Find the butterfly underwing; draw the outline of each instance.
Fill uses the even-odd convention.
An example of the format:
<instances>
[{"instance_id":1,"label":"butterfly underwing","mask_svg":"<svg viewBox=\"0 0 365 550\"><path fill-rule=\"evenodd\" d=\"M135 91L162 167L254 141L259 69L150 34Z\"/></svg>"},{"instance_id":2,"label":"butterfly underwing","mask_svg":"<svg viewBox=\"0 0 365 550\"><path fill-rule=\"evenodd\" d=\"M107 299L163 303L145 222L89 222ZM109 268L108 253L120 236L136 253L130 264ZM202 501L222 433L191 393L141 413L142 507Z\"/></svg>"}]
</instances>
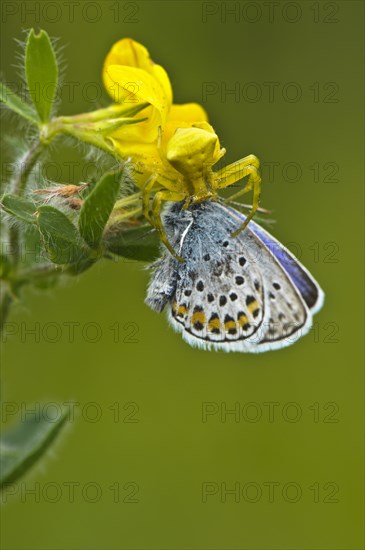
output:
<instances>
[{"instance_id":1,"label":"butterfly underwing","mask_svg":"<svg viewBox=\"0 0 365 550\"><path fill-rule=\"evenodd\" d=\"M205 201L184 209L181 203L171 203L167 206L163 219L165 230L171 244L184 261L178 261L165 249L162 257L152 267L153 271L145 303L158 312L166 309L170 323L190 345L206 349L220 349L226 351L251 352L255 353L278 349L290 345L310 330L313 316L323 304L324 294L316 281L295 257L281 244L259 225L251 221L245 229L235 237L231 236L242 224L245 219L243 214L219 201Z\"/></svg>"}]
</instances>

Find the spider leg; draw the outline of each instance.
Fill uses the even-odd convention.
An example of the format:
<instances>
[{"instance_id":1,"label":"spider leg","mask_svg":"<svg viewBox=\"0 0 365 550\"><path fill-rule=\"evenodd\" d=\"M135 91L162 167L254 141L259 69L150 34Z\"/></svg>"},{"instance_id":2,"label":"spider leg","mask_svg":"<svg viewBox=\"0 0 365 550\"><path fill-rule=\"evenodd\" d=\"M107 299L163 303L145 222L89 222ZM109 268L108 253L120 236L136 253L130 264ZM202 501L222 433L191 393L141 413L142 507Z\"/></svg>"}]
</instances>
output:
<instances>
[{"instance_id":1,"label":"spider leg","mask_svg":"<svg viewBox=\"0 0 365 550\"><path fill-rule=\"evenodd\" d=\"M179 256L173 248L168 239L163 226L161 218L161 205L162 201L168 201L177 202L185 198L179 193L166 190L156 192L152 204L151 219L152 223L158 232L161 240L166 247L169 251L176 259L180 261L184 261L184 259Z\"/></svg>"},{"instance_id":2,"label":"spider leg","mask_svg":"<svg viewBox=\"0 0 365 550\"><path fill-rule=\"evenodd\" d=\"M241 195L249 190L253 189L253 194L252 207L245 220L243 224L236 231L232 233L232 237L237 236L241 231L245 229L245 228L254 216L256 212L259 207L261 192L261 179L258 173L256 167L254 172L250 174L249 179L247 186L243 189ZM236 199L240 194L239 192L235 195Z\"/></svg>"},{"instance_id":3,"label":"spider leg","mask_svg":"<svg viewBox=\"0 0 365 550\"><path fill-rule=\"evenodd\" d=\"M148 178L143 187L142 204L142 210L143 214L148 221L151 221L149 203L150 195L152 191L152 189L158 178L158 174L153 174Z\"/></svg>"},{"instance_id":4,"label":"spider leg","mask_svg":"<svg viewBox=\"0 0 365 550\"><path fill-rule=\"evenodd\" d=\"M214 187L217 189L221 189L230 186L238 181L248 175L247 167L254 167L258 169L260 164L259 159L254 155L249 155L223 168L215 173L214 182Z\"/></svg>"},{"instance_id":5,"label":"spider leg","mask_svg":"<svg viewBox=\"0 0 365 550\"><path fill-rule=\"evenodd\" d=\"M223 199L223 203L231 204L240 208L244 208L249 210L252 209L252 204L247 204L235 201L233 201L229 198ZM259 207L257 210L258 213L267 214L269 215L272 214L272 211L262 207Z\"/></svg>"},{"instance_id":6,"label":"spider leg","mask_svg":"<svg viewBox=\"0 0 365 550\"><path fill-rule=\"evenodd\" d=\"M245 221L238 230L231 234L236 237L248 224L255 214L259 206L261 191L261 179L258 168L259 168L259 160L253 155L249 155L217 172L214 182L217 189L222 189L235 183L244 177L248 176L248 180L245 186L239 191L228 198L229 201L234 200L253 189L253 202L252 207Z\"/></svg>"}]
</instances>

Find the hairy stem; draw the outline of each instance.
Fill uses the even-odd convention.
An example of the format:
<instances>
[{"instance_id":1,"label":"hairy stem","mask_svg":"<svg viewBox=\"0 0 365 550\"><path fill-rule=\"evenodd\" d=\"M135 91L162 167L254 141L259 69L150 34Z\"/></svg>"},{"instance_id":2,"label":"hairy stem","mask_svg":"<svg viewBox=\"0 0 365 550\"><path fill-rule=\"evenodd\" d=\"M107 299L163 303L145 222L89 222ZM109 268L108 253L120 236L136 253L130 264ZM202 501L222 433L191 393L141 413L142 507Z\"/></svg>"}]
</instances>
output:
<instances>
[{"instance_id":1,"label":"hairy stem","mask_svg":"<svg viewBox=\"0 0 365 550\"><path fill-rule=\"evenodd\" d=\"M24 159L21 163L20 169L13 182L12 181L11 192L16 195L22 196L25 190L26 184L29 176L33 168L44 148L44 144L39 141L37 141L30 149L26 154Z\"/></svg>"},{"instance_id":2,"label":"hairy stem","mask_svg":"<svg viewBox=\"0 0 365 550\"><path fill-rule=\"evenodd\" d=\"M11 192L16 195L23 196L29 176L37 161L44 148L44 144L39 141L36 141L26 154L20 165L20 168L11 185ZM9 230L9 238L12 252L13 264L15 267L19 261L20 252L19 233L18 227L14 226Z\"/></svg>"}]
</instances>

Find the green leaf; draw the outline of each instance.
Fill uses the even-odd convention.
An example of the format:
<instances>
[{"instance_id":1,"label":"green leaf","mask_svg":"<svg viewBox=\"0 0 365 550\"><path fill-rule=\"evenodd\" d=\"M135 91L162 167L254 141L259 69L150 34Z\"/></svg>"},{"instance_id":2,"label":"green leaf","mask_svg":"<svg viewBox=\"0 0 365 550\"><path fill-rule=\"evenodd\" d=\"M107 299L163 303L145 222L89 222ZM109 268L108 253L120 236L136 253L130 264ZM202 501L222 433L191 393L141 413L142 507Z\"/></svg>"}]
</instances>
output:
<instances>
[{"instance_id":1,"label":"green leaf","mask_svg":"<svg viewBox=\"0 0 365 550\"><path fill-rule=\"evenodd\" d=\"M53 207L45 205L38 208L37 213L37 221L39 229L43 237L45 247L49 258L53 263L60 264L77 263L88 255L84 245L81 240L77 229L65 214Z\"/></svg>"},{"instance_id":2,"label":"green leaf","mask_svg":"<svg viewBox=\"0 0 365 550\"><path fill-rule=\"evenodd\" d=\"M80 212L79 223L80 234L89 246L94 249L98 249L100 245L104 229L114 206L119 191L120 185L121 171L108 172L102 176L85 200Z\"/></svg>"},{"instance_id":3,"label":"green leaf","mask_svg":"<svg viewBox=\"0 0 365 550\"><path fill-rule=\"evenodd\" d=\"M45 31L41 30L37 35L32 28L28 35L25 53L25 69L28 88L34 104L42 122L47 122L49 119L53 102L56 94L58 81L58 68L54 50L48 35Z\"/></svg>"},{"instance_id":4,"label":"green leaf","mask_svg":"<svg viewBox=\"0 0 365 550\"><path fill-rule=\"evenodd\" d=\"M11 194L7 194L2 197L1 204L5 211L21 221L29 223L36 223L35 211L36 213L36 208L35 204L28 200L22 197L15 195Z\"/></svg>"},{"instance_id":5,"label":"green leaf","mask_svg":"<svg viewBox=\"0 0 365 550\"><path fill-rule=\"evenodd\" d=\"M160 254L160 241L157 232L152 230L150 226L145 225L140 227L131 229L124 230L123 232L108 235L105 244L107 250L119 256L140 261L154 261Z\"/></svg>"},{"instance_id":6,"label":"green leaf","mask_svg":"<svg viewBox=\"0 0 365 550\"><path fill-rule=\"evenodd\" d=\"M26 473L33 464L45 453L64 425L67 419L69 414L67 410L62 410L64 411L52 420L48 416L44 419L41 415L26 416L25 420L18 424L15 429L9 430L0 440L0 488L3 489L6 484L15 482L19 477Z\"/></svg>"},{"instance_id":7,"label":"green leaf","mask_svg":"<svg viewBox=\"0 0 365 550\"><path fill-rule=\"evenodd\" d=\"M33 107L26 103L9 88L4 84L0 82L0 101L2 102L11 110L34 124L39 125L39 118Z\"/></svg>"}]
</instances>

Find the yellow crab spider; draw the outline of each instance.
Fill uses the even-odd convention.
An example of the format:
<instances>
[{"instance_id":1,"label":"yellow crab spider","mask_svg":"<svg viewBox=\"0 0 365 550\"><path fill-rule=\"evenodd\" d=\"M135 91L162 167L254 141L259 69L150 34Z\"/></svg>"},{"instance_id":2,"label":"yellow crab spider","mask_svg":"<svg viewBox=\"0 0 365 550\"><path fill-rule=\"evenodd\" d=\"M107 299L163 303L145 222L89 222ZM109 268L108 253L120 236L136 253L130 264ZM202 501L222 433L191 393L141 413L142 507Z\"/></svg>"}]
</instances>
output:
<instances>
[{"instance_id":1,"label":"yellow crab spider","mask_svg":"<svg viewBox=\"0 0 365 550\"><path fill-rule=\"evenodd\" d=\"M183 208L187 208L190 204L218 198L218 191L232 185L248 175L247 184L239 191L228 198L233 200L252 190L253 194L253 204L243 224L231 236L237 236L247 225L253 217L259 206L261 186L261 180L259 172L259 160L254 155L250 155L216 172L212 168L225 153L225 149L220 147L219 139L211 126L207 123L200 123L188 128L178 128L167 143L166 150L163 155L159 144L160 154L164 168L151 175L144 185L142 195L143 212L145 216L158 231L161 240L176 259L183 261L177 254L169 242L163 227L161 216L162 202L167 201L177 202L185 200ZM153 198L150 212L150 193L156 191Z\"/></svg>"}]
</instances>

